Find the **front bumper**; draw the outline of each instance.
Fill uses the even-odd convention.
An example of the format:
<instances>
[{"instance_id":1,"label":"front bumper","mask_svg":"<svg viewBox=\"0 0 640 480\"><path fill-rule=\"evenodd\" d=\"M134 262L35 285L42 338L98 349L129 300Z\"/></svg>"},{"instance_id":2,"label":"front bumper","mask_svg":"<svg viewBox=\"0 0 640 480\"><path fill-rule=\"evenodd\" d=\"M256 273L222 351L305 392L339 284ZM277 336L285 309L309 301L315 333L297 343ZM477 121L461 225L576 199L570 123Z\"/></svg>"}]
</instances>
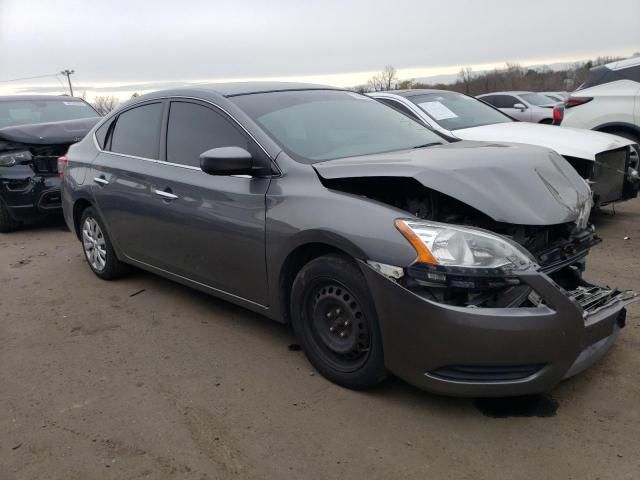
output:
<instances>
[{"instance_id":1,"label":"front bumper","mask_svg":"<svg viewBox=\"0 0 640 480\"><path fill-rule=\"evenodd\" d=\"M625 305L636 299L614 300L586 316L578 303L572 299L547 275L532 268L518 275L520 281L530 286L544 301L539 307L511 308L465 308L437 303L421 297L381 274L363 262L362 268L373 297L381 330L386 366L390 372L422 389L448 395L481 397L522 395L548 391L563 379L580 372L599 359L613 343L620 327L624 324Z\"/></svg>"},{"instance_id":2,"label":"front bumper","mask_svg":"<svg viewBox=\"0 0 640 480\"><path fill-rule=\"evenodd\" d=\"M27 166L14 166L4 169L0 174L0 196L7 207L11 216L17 221L31 221L40 219L46 215L61 215L60 177L56 175L42 175L36 174Z\"/></svg>"}]
</instances>

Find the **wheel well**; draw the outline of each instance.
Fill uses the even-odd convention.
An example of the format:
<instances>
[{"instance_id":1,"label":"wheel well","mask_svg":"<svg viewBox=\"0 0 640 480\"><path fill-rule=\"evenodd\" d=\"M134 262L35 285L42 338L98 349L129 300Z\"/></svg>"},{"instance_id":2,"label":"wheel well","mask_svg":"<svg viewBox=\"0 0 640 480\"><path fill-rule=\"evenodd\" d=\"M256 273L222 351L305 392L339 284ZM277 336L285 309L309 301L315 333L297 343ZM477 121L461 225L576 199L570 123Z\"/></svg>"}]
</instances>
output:
<instances>
[{"instance_id":1,"label":"wheel well","mask_svg":"<svg viewBox=\"0 0 640 480\"><path fill-rule=\"evenodd\" d=\"M76 236L80 239L80 226L79 224L83 213L85 209L92 206L92 205L88 200L84 199L80 199L75 202L73 209L73 222Z\"/></svg>"},{"instance_id":2,"label":"wheel well","mask_svg":"<svg viewBox=\"0 0 640 480\"><path fill-rule=\"evenodd\" d=\"M320 243L310 243L298 247L289 254L282 266L279 279L279 294L281 309L285 323L290 323L290 295L294 280L297 275L304 266L312 260L321 256L333 253L342 255L350 259L353 259L349 254L342 250L331 245Z\"/></svg>"},{"instance_id":3,"label":"wheel well","mask_svg":"<svg viewBox=\"0 0 640 480\"><path fill-rule=\"evenodd\" d=\"M553 119L551 118L545 118L541 120L538 122L541 124L551 124L553 123Z\"/></svg>"},{"instance_id":4,"label":"wheel well","mask_svg":"<svg viewBox=\"0 0 640 480\"><path fill-rule=\"evenodd\" d=\"M594 130L606 133L615 134L634 140L640 140L640 133L636 130L632 128L624 126L611 125L611 126L600 127Z\"/></svg>"}]
</instances>

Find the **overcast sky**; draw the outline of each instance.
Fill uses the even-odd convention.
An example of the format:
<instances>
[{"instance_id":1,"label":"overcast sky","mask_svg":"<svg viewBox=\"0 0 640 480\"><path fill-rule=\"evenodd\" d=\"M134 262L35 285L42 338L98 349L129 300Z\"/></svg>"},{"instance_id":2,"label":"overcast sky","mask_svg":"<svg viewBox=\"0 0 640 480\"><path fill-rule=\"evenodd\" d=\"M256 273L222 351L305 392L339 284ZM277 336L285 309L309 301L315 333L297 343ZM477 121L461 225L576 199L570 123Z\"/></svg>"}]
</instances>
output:
<instances>
[{"instance_id":1,"label":"overcast sky","mask_svg":"<svg viewBox=\"0 0 640 480\"><path fill-rule=\"evenodd\" d=\"M369 76L389 63L398 69L402 79L456 72L462 66L471 65L477 70L516 61L524 65L579 60L602 55L629 55L640 50L640 0L483 0L443 0L365 1L243 0L227 1L205 0L103 0L99 2L84 0L0 0L0 94L32 89L38 91L50 84L52 91L61 90L60 76L9 83L4 80L56 73L65 68L76 69L72 81L80 88L125 94L131 89L141 91L170 82L186 82L255 79L297 79L346 86L364 83Z\"/></svg>"}]
</instances>

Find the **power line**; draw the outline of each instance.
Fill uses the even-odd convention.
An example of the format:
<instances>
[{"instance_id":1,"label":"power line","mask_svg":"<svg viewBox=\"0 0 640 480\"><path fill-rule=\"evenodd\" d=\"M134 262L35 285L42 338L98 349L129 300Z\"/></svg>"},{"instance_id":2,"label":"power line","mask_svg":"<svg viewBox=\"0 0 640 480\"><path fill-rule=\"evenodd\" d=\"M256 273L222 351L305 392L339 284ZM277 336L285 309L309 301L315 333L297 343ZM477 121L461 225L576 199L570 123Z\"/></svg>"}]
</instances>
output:
<instances>
[{"instance_id":1,"label":"power line","mask_svg":"<svg viewBox=\"0 0 640 480\"><path fill-rule=\"evenodd\" d=\"M55 74L39 75L40 76L25 77L12 79L0 80L0 83L6 83L10 82L28 80L42 78L56 76L59 74L57 73L53 73Z\"/></svg>"}]
</instances>

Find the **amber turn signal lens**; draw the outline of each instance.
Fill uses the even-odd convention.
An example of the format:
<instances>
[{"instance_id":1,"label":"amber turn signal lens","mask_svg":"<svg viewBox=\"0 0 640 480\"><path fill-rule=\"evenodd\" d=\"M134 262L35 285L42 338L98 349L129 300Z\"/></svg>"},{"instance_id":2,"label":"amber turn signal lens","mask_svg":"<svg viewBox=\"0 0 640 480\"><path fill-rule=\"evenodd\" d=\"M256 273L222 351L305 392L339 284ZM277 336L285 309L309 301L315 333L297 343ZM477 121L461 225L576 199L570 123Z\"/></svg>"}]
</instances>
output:
<instances>
[{"instance_id":1,"label":"amber turn signal lens","mask_svg":"<svg viewBox=\"0 0 640 480\"><path fill-rule=\"evenodd\" d=\"M438 262L428 248L422 241L406 224L403 220L395 220L395 226L414 248L418 254L417 261L421 263L426 263L436 265L438 264Z\"/></svg>"}]
</instances>

